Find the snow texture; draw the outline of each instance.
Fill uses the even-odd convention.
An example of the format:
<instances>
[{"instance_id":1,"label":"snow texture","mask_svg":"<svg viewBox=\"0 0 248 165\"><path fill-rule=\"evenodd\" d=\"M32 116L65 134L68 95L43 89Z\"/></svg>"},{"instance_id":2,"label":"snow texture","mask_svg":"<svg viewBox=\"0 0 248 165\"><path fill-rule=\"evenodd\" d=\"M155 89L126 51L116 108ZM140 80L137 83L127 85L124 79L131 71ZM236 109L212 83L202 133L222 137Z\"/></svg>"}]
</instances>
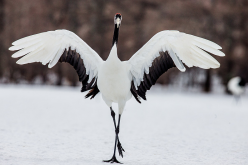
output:
<instances>
[{"instance_id":1,"label":"snow texture","mask_svg":"<svg viewBox=\"0 0 248 165\"><path fill-rule=\"evenodd\" d=\"M119 136L123 147L125 149L124 158L117 157L118 160L127 165L248 165L248 94L244 95L238 104L237 104L232 96L226 95L220 93L210 94L171 91L165 88L161 88L153 91L149 91L147 95L148 100L139 105L133 98L127 104L122 117ZM115 134L113 122L108 108L99 96L92 100L84 99L85 94L80 93L78 88L63 87L63 88L45 86L41 87L33 86L34 87L7 85L0 85L0 165L95 165L108 164L101 161L112 158ZM115 111L118 108L114 106Z\"/></svg>"}]
</instances>

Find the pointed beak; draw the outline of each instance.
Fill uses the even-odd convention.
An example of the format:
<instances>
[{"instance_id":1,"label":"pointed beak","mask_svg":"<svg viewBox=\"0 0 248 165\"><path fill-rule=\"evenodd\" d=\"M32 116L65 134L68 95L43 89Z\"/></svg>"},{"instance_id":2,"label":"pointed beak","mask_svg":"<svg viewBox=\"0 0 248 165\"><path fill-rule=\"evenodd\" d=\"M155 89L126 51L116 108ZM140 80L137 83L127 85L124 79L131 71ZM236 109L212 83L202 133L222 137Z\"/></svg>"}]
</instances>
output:
<instances>
[{"instance_id":1,"label":"pointed beak","mask_svg":"<svg viewBox=\"0 0 248 165\"><path fill-rule=\"evenodd\" d=\"M121 23L121 19L119 18L116 19L117 28L119 28Z\"/></svg>"}]
</instances>

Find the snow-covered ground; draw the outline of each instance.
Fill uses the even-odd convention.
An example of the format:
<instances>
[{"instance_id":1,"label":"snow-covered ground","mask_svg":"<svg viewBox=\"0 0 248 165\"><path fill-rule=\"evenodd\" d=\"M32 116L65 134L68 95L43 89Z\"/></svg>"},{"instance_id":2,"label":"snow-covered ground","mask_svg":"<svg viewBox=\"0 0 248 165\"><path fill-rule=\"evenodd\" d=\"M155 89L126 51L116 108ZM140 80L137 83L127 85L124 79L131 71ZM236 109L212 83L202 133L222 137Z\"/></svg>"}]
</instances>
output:
<instances>
[{"instance_id":1,"label":"snow-covered ground","mask_svg":"<svg viewBox=\"0 0 248 165\"><path fill-rule=\"evenodd\" d=\"M128 102L122 117L120 131L120 140L125 150L124 158L117 157L119 161L129 165L248 165L248 97L247 93L237 105L233 97L219 93L211 94L206 94L186 92L177 92L163 88L156 88L152 91L149 91L147 95L148 101L144 101L140 105L133 99ZM102 160L110 159L113 153L114 137L115 139L113 122L108 108L99 96L92 100L84 99L85 94L80 93L78 88L63 87L63 88L46 86L40 87L35 86L31 87L26 86L0 85L0 165L88 165L96 165L105 164Z\"/></svg>"}]
</instances>

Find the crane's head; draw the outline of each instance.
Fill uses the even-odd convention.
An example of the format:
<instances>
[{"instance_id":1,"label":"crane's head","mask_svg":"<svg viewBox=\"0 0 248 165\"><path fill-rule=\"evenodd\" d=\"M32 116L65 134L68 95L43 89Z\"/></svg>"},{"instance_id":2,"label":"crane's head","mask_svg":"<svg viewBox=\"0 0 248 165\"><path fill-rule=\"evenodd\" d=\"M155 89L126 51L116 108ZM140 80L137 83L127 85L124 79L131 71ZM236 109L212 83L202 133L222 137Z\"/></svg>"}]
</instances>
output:
<instances>
[{"instance_id":1,"label":"crane's head","mask_svg":"<svg viewBox=\"0 0 248 165\"><path fill-rule=\"evenodd\" d=\"M114 22L117 26L118 29L121 24L122 17L120 13L116 13L115 17L114 18Z\"/></svg>"}]
</instances>

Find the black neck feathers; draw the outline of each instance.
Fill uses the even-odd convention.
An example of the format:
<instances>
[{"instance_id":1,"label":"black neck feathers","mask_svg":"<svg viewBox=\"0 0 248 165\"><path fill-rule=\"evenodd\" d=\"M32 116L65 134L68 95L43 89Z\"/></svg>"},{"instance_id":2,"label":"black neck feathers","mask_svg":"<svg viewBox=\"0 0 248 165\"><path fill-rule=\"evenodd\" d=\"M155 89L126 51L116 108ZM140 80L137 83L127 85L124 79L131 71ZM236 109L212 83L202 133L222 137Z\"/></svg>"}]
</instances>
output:
<instances>
[{"instance_id":1,"label":"black neck feathers","mask_svg":"<svg viewBox=\"0 0 248 165\"><path fill-rule=\"evenodd\" d=\"M115 42L117 44L118 43L118 39L119 29L121 27L117 28L117 24L115 24L115 26L113 38L112 46L113 46Z\"/></svg>"}]
</instances>

